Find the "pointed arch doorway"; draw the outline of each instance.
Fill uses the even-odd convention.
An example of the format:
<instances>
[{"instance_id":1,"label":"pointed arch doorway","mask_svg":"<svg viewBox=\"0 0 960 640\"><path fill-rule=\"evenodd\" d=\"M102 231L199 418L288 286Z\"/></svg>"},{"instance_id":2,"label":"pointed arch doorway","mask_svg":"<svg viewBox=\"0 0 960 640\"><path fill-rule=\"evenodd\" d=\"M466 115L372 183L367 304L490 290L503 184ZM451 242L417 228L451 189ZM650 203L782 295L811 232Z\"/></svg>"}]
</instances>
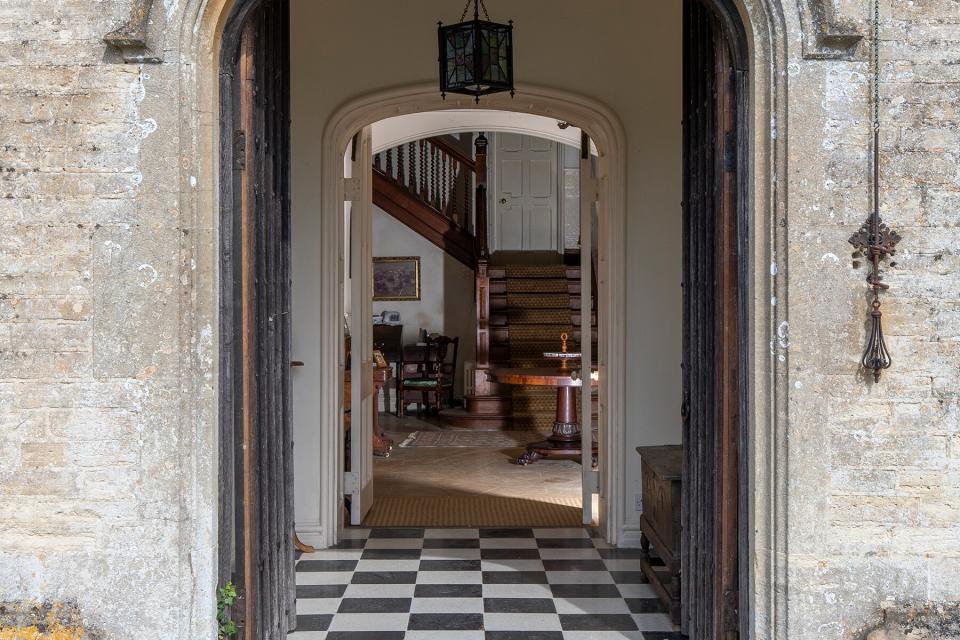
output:
<instances>
[{"instance_id":1,"label":"pointed arch doorway","mask_svg":"<svg viewBox=\"0 0 960 640\"><path fill-rule=\"evenodd\" d=\"M686 150L684 341L685 443L701 442L706 448L688 454L685 478L685 628L695 638L735 638L744 616L745 550L744 395L745 263L747 147L744 39L735 10L687 0L686 50L691 72L684 89L701 101L685 102ZM282 591L291 576L292 510L278 510L261 501L273 491L285 504L293 490L288 478L289 417L281 409L289 397L289 377L279 367L274 390L258 385L258 368L290 360L281 337L256 322L256 313L267 313L273 304L281 315L290 286L282 268L282 246L274 244L284 233L257 235L258 215L228 216L244 209L232 195L273 196L282 229L286 199L281 190L264 191L272 176L281 176L289 158L286 148L283 76L268 73L287 64L282 35L266 17L254 21L253 16L288 10L284 0L238 3L224 38L222 102L222 236L239 237L255 258L244 264L242 251L223 250L222 318L239 318L238 325L222 326L222 370L239 372L236 381L221 381L222 392L234 394L221 400L221 571L242 567L249 610L245 630L259 624L264 631L248 637L279 637L293 610L291 591ZM614 116L599 105L557 92L530 88L524 91L529 110L582 123L598 140L603 190L598 193L606 215L605 295L611 308L605 351L607 441L600 445L623 452L625 379L623 293L611 280L623 286L623 235L616 236L626 219L624 175L625 137ZM457 107L458 103L441 104L432 85L381 93L348 105L335 116L325 136L323 167L337 167L347 143L357 131L387 114ZM336 517L344 489L336 473L341 431L331 427L325 432L320 461L336 480L324 486L323 508L334 517L323 534L329 543L336 541ZM342 346L342 312L333 305L321 320L322 347L336 365ZM255 435L275 418L260 414L254 399L269 392L281 399L275 423L280 445L272 449ZM265 292L256 274L258 251L278 257L277 299L257 298ZM324 424L339 425L339 383L330 375L321 384ZM339 171L323 171L324 211L338 211L344 200L344 185ZM337 300L338 250L323 249L323 270L334 275L321 283L318 291ZM611 465L606 479L609 503L624 503L623 468ZM262 101L254 119L247 119L237 107L247 77L251 96ZM248 32L251 42L272 43L246 59L252 74L244 77L241 33ZM323 218L330 239L343 239L342 215ZM258 360L260 344L277 348L269 365ZM605 534L614 541L620 534L620 523L611 521ZM721 288L704 287L717 277ZM271 467L260 466L267 459L278 461ZM491 107L509 107L492 98ZM693 475L700 467L713 473ZM255 84L270 79L280 84Z\"/></svg>"}]
</instances>

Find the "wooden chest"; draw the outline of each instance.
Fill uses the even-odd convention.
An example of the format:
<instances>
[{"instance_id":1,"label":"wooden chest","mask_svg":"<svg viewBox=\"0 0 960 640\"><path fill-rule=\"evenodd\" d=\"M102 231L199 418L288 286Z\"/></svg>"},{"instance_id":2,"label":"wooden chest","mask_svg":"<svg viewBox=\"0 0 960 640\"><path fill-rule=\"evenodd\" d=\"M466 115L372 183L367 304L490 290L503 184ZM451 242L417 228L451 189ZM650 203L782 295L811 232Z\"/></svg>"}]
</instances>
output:
<instances>
[{"instance_id":1,"label":"wooden chest","mask_svg":"<svg viewBox=\"0 0 960 640\"><path fill-rule=\"evenodd\" d=\"M680 616L681 495L682 459L682 447L678 445L669 446L637 447L641 460L642 494L643 511L640 519L642 552L641 567L669 613L674 624L679 624ZM651 544L665 567L668 577L654 570L649 552Z\"/></svg>"}]
</instances>

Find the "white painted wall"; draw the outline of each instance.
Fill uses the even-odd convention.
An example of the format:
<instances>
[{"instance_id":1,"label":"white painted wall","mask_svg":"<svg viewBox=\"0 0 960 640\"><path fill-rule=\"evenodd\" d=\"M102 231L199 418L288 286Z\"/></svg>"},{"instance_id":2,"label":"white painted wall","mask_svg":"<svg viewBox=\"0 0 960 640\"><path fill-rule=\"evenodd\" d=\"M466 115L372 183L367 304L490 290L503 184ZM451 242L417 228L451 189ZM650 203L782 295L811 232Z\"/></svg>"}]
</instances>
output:
<instances>
[{"instance_id":1,"label":"white painted wall","mask_svg":"<svg viewBox=\"0 0 960 640\"><path fill-rule=\"evenodd\" d=\"M417 342L420 329L460 338L456 395L462 396L462 365L465 360L473 359L475 351L475 323L474 276L472 270L448 255L435 245L378 207L374 206L373 227L373 249L375 257L420 256L421 262L421 301L373 301L373 313L378 314L385 310L400 311L402 324L404 344Z\"/></svg>"},{"instance_id":2,"label":"white painted wall","mask_svg":"<svg viewBox=\"0 0 960 640\"><path fill-rule=\"evenodd\" d=\"M628 439L622 450L628 462L623 505L628 530L639 523L632 496L639 491L639 469L634 446L680 442L681 258L681 3L650 0L528 0L492 7L494 19L514 19L516 81L564 90L598 99L617 113L627 134L628 269L624 275L628 292L626 356L631 365L626 382ZM444 0L378 5L375 21L364 3L319 3L312 0L292 0L292 106L294 313L294 354L308 364L294 377L294 422L297 482L295 488L298 526L319 520L319 479L308 475L316 466L316 453L302 444L315 440L319 373L308 365L319 360L320 340L316 333L323 301L314 298L309 284L319 264L313 240L319 234L320 185L319 152L328 118L341 103L382 88L436 81L436 20L450 22L459 17L460 8ZM524 102L522 90L515 97L519 108Z\"/></svg>"}]
</instances>

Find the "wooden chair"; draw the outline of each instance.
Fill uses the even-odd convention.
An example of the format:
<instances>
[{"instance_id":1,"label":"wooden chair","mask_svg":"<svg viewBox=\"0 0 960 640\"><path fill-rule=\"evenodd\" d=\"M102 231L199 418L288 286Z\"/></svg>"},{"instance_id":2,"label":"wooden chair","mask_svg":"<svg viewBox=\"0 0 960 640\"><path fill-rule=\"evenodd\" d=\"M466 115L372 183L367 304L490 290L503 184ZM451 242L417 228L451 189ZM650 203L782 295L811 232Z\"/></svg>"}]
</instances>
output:
<instances>
[{"instance_id":1,"label":"wooden chair","mask_svg":"<svg viewBox=\"0 0 960 640\"><path fill-rule=\"evenodd\" d=\"M396 416L403 417L408 403L417 402L419 412L424 407L441 410L445 396L448 406L452 404L457 363L459 339L445 336L428 336L425 345L408 345L403 348L402 358L398 365L398 374L396 382L397 402Z\"/></svg>"}]
</instances>

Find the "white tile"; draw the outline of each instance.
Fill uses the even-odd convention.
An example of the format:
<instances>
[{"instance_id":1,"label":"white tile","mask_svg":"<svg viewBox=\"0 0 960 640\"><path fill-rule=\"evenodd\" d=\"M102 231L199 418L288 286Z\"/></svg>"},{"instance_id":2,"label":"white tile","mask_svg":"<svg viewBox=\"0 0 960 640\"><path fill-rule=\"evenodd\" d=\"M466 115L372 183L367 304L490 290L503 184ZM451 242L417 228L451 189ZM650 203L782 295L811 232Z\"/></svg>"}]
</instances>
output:
<instances>
[{"instance_id":1,"label":"white tile","mask_svg":"<svg viewBox=\"0 0 960 640\"><path fill-rule=\"evenodd\" d=\"M537 548L537 543L535 539L531 538L480 538L480 547L483 549L526 549Z\"/></svg>"},{"instance_id":2,"label":"white tile","mask_svg":"<svg viewBox=\"0 0 960 640\"><path fill-rule=\"evenodd\" d=\"M358 528L344 528L339 537L342 539L364 539L369 537L370 529Z\"/></svg>"},{"instance_id":3,"label":"white tile","mask_svg":"<svg viewBox=\"0 0 960 640\"><path fill-rule=\"evenodd\" d=\"M326 631L294 631L286 636L286 640L325 640L327 633Z\"/></svg>"},{"instance_id":4,"label":"white tile","mask_svg":"<svg viewBox=\"0 0 960 640\"><path fill-rule=\"evenodd\" d=\"M468 598L442 597L440 598L413 598L411 606L410 613L460 613L464 614L473 613L483 613L483 602L482 598Z\"/></svg>"},{"instance_id":5,"label":"white tile","mask_svg":"<svg viewBox=\"0 0 960 640\"><path fill-rule=\"evenodd\" d=\"M481 549L467 549L445 548L443 549L423 549L421 553L421 560L478 560L481 556Z\"/></svg>"},{"instance_id":6,"label":"white tile","mask_svg":"<svg viewBox=\"0 0 960 640\"><path fill-rule=\"evenodd\" d=\"M594 549L563 549L565 548L556 549L540 548L540 555L542 559L600 559L599 553Z\"/></svg>"},{"instance_id":7,"label":"white tile","mask_svg":"<svg viewBox=\"0 0 960 640\"><path fill-rule=\"evenodd\" d=\"M420 549L423 544L423 538L374 538L366 540L365 549Z\"/></svg>"},{"instance_id":8,"label":"white tile","mask_svg":"<svg viewBox=\"0 0 960 640\"><path fill-rule=\"evenodd\" d=\"M658 597L652 586L648 584L618 584L618 589L622 597L627 598L654 598Z\"/></svg>"},{"instance_id":9,"label":"white tile","mask_svg":"<svg viewBox=\"0 0 960 640\"><path fill-rule=\"evenodd\" d=\"M343 584L349 584L353 574L349 571L343 572L296 572L296 584L301 585L320 585Z\"/></svg>"},{"instance_id":10,"label":"white tile","mask_svg":"<svg viewBox=\"0 0 960 640\"><path fill-rule=\"evenodd\" d=\"M409 618L409 613L341 613L334 616L328 631L389 631L406 630Z\"/></svg>"},{"instance_id":11,"label":"white tile","mask_svg":"<svg viewBox=\"0 0 960 640\"><path fill-rule=\"evenodd\" d=\"M675 630L668 614L664 613L648 613L646 614L633 614L633 618L638 628L642 631L671 631Z\"/></svg>"},{"instance_id":12,"label":"white tile","mask_svg":"<svg viewBox=\"0 0 960 640\"><path fill-rule=\"evenodd\" d=\"M587 531L581 528L561 528L539 529L534 528L533 531L535 538L588 538L590 537Z\"/></svg>"},{"instance_id":13,"label":"white tile","mask_svg":"<svg viewBox=\"0 0 960 640\"><path fill-rule=\"evenodd\" d=\"M604 563L608 570L613 571L641 571L639 559L605 559Z\"/></svg>"},{"instance_id":14,"label":"white tile","mask_svg":"<svg viewBox=\"0 0 960 640\"><path fill-rule=\"evenodd\" d=\"M559 614L631 614L623 598L555 598L554 603Z\"/></svg>"},{"instance_id":15,"label":"white tile","mask_svg":"<svg viewBox=\"0 0 960 640\"><path fill-rule=\"evenodd\" d=\"M409 584L349 584L343 594L343 598L412 598L414 589L417 585Z\"/></svg>"},{"instance_id":16,"label":"white tile","mask_svg":"<svg viewBox=\"0 0 960 640\"><path fill-rule=\"evenodd\" d=\"M561 631L560 620L558 614L542 613L484 613L484 629L492 631Z\"/></svg>"},{"instance_id":17,"label":"white tile","mask_svg":"<svg viewBox=\"0 0 960 640\"><path fill-rule=\"evenodd\" d=\"M403 560L360 560L357 565L355 571L389 571L393 572L402 571L418 571L420 562L417 558L413 560L405 559Z\"/></svg>"},{"instance_id":18,"label":"white tile","mask_svg":"<svg viewBox=\"0 0 960 640\"><path fill-rule=\"evenodd\" d=\"M481 567L482 571L543 571L543 565L541 560L525 559L496 559L492 560L481 560Z\"/></svg>"},{"instance_id":19,"label":"white tile","mask_svg":"<svg viewBox=\"0 0 960 640\"><path fill-rule=\"evenodd\" d=\"M552 592L548 584L484 584L482 590L482 594L484 598L552 598Z\"/></svg>"},{"instance_id":20,"label":"white tile","mask_svg":"<svg viewBox=\"0 0 960 640\"><path fill-rule=\"evenodd\" d=\"M484 640L485 634L483 630L472 630L468 631L460 630L417 630L413 631L407 631L404 637L407 640Z\"/></svg>"},{"instance_id":21,"label":"white tile","mask_svg":"<svg viewBox=\"0 0 960 640\"><path fill-rule=\"evenodd\" d=\"M419 571L417 577L417 584L482 584L482 576L480 571Z\"/></svg>"},{"instance_id":22,"label":"white tile","mask_svg":"<svg viewBox=\"0 0 960 640\"><path fill-rule=\"evenodd\" d=\"M549 584L608 584L613 583L613 579L607 571L547 571L547 577Z\"/></svg>"},{"instance_id":23,"label":"white tile","mask_svg":"<svg viewBox=\"0 0 960 640\"><path fill-rule=\"evenodd\" d=\"M340 603L341 598L296 598L296 615L327 614L336 613Z\"/></svg>"},{"instance_id":24,"label":"white tile","mask_svg":"<svg viewBox=\"0 0 960 640\"><path fill-rule=\"evenodd\" d=\"M363 549L328 549L312 553L306 553L300 556L299 561L321 560L360 560Z\"/></svg>"},{"instance_id":25,"label":"white tile","mask_svg":"<svg viewBox=\"0 0 960 640\"><path fill-rule=\"evenodd\" d=\"M414 594L415 584L349 584L344 594L344 597L359 598L412 598Z\"/></svg>"},{"instance_id":26,"label":"white tile","mask_svg":"<svg viewBox=\"0 0 960 640\"><path fill-rule=\"evenodd\" d=\"M424 538L439 539L474 539L479 538L479 531L475 528L462 528L460 529L425 529L424 534Z\"/></svg>"}]
</instances>

